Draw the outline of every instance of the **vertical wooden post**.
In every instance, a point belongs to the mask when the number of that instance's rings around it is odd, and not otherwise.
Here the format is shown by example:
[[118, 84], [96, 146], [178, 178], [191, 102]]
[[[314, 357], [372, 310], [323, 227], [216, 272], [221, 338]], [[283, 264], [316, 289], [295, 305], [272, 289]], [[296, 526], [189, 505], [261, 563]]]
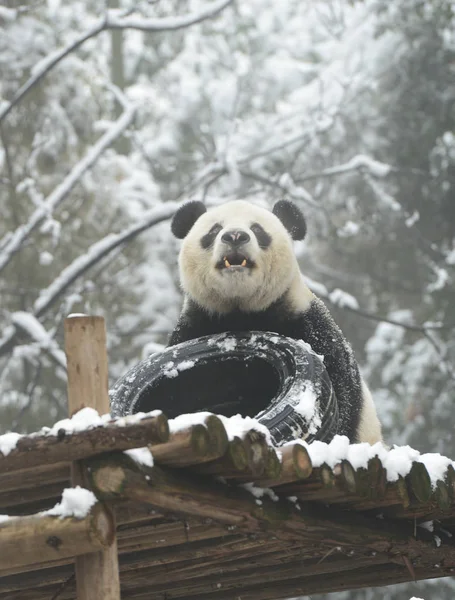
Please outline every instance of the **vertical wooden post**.
[[[108, 390], [108, 367], [106, 345], [106, 335], [104, 319], [100, 317], [77, 316], [65, 319], [65, 348], [67, 359], [68, 387], [68, 405], [70, 415], [85, 407], [92, 407], [100, 414], [108, 413], [110, 409]], [[77, 600], [120, 600], [120, 590], [118, 560], [117, 541], [115, 536], [113, 544], [105, 551], [79, 556], [75, 560]], [[83, 470], [78, 463], [72, 463], [72, 485], [85, 485]]]

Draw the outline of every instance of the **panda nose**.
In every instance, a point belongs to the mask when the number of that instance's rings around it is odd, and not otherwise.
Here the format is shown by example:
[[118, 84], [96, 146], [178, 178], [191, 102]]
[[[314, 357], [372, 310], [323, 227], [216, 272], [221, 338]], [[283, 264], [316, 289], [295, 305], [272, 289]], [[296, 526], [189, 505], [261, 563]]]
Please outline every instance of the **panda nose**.
[[223, 233], [221, 239], [224, 243], [228, 244], [232, 247], [237, 247], [248, 242], [251, 239], [248, 233], [242, 230], [230, 230]]

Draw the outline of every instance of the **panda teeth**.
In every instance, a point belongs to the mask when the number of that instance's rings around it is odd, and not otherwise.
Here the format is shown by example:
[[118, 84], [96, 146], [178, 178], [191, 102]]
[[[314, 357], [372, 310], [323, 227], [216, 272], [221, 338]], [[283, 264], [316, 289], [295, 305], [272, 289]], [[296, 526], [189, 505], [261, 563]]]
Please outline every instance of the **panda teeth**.
[[246, 259], [244, 259], [241, 264], [242, 267], [246, 267], [247, 263]]
[[231, 266], [231, 265], [226, 257], [225, 256], [224, 263], [226, 268], [232, 267]]

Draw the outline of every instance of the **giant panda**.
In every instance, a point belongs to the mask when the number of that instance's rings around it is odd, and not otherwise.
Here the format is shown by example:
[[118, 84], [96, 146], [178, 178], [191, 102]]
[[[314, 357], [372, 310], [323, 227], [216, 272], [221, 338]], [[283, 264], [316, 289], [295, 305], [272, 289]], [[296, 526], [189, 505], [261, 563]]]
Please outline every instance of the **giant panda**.
[[306, 233], [306, 221], [299, 208], [288, 200], [279, 200], [271, 211], [243, 200], [235, 200], [208, 210], [201, 201], [191, 201], [183, 204], [174, 215], [171, 225], [172, 234], [183, 241], [179, 256], [179, 268], [181, 285], [184, 292], [184, 304], [177, 324], [170, 338], [170, 346], [202, 336], [229, 331], [261, 330], [270, 331], [307, 342], [317, 354], [323, 355], [325, 365], [338, 399], [340, 418], [338, 433], [347, 436], [351, 442], [368, 442], [372, 444], [381, 440], [381, 428], [370, 392], [362, 379], [351, 347], [334, 321], [324, 303], [310, 291], [303, 278], [293, 248], [293, 240], [302, 240]]

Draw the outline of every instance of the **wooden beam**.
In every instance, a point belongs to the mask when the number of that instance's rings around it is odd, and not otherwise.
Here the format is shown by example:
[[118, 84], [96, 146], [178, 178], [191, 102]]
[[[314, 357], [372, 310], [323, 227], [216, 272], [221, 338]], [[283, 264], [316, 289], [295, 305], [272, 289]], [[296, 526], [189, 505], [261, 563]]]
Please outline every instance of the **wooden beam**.
[[[70, 416], [84, 407], [93, 407], [100, 415], [110, 412], [110, 405], [108, 393], [108, 368], [105, 325], [103, 317], [89, 317], [84, 316], [65, 319], [65, 348], [67, 359], [68, 385], [68, 404]], [[115, 536], [111, 546], [104, 551], [80, 556], [75, 562], [77, 596], [78, 600], [120, 600], [120, 590], [117, 541]], [[85, 473], [80, 463], [73, 463], [72, 474], [72, 485], [86, 485]]]
[[386, 551], [391, 559], [406, 556], [411, 560], [425, 555], [433, 564], [442, 563], [455, 569], [455, 547], [447, 543], [435, 548], [432, 534], [423, 530], [415, 532], [413, 522], [390, 522], [339, 509], [335, 506], [327, 506], [305, 503], [296, 508], [290, 501], [280, 499], [275, 502], [264, 496], [259, 501], [251, 493], [214, 482], [209, 482], [181, 473], [175, 474], [158, 466], [150, 467], [135, 464], [126, 455], [111, 455], [87, 460], [92, 487], [100, 498], [126, 500], [146, 503], [166, 514], [212, 520], [216, 523], [225, 524], [229, 532], [265, 534], [283, 542], [301, 543], [303, 538], [308, 545], [322, 543], [329, 540], [332, 546], [362, 547], [376, 553]]
[[106, 511], [102, 505], [97, 503], [85, 518], [80, 518], [48, 516], [44, 514], [25, 517], [12, 517], [0, 523], [0, 572], [8, 570], [12, 572], [21, 571], [20, 567], [63, 559], [97, 551], [110, 545], [115, 535], [114, 523], [110, 512]]
[[[56, 435], [41, 435], [25, 436], [19, 439], [15, 448], [5, 456], [0, 453], [0, 485], [2, 480], [2, 475], [12, 471], [53, 464], [78, 460], [113, 450], [124, 450], [167, 442], [169, 438], [169, 430], [167, 420], [164, 414], [146, 417], [139, 421], [135, 420], [128, 423], [128, 419], [123, 420], [124, 424], [118, 425], [115, 420], [103, 426], [72, 433], [68, 433], [63, 429]], [[20, 483], [20, 474], [17, 479]]]

